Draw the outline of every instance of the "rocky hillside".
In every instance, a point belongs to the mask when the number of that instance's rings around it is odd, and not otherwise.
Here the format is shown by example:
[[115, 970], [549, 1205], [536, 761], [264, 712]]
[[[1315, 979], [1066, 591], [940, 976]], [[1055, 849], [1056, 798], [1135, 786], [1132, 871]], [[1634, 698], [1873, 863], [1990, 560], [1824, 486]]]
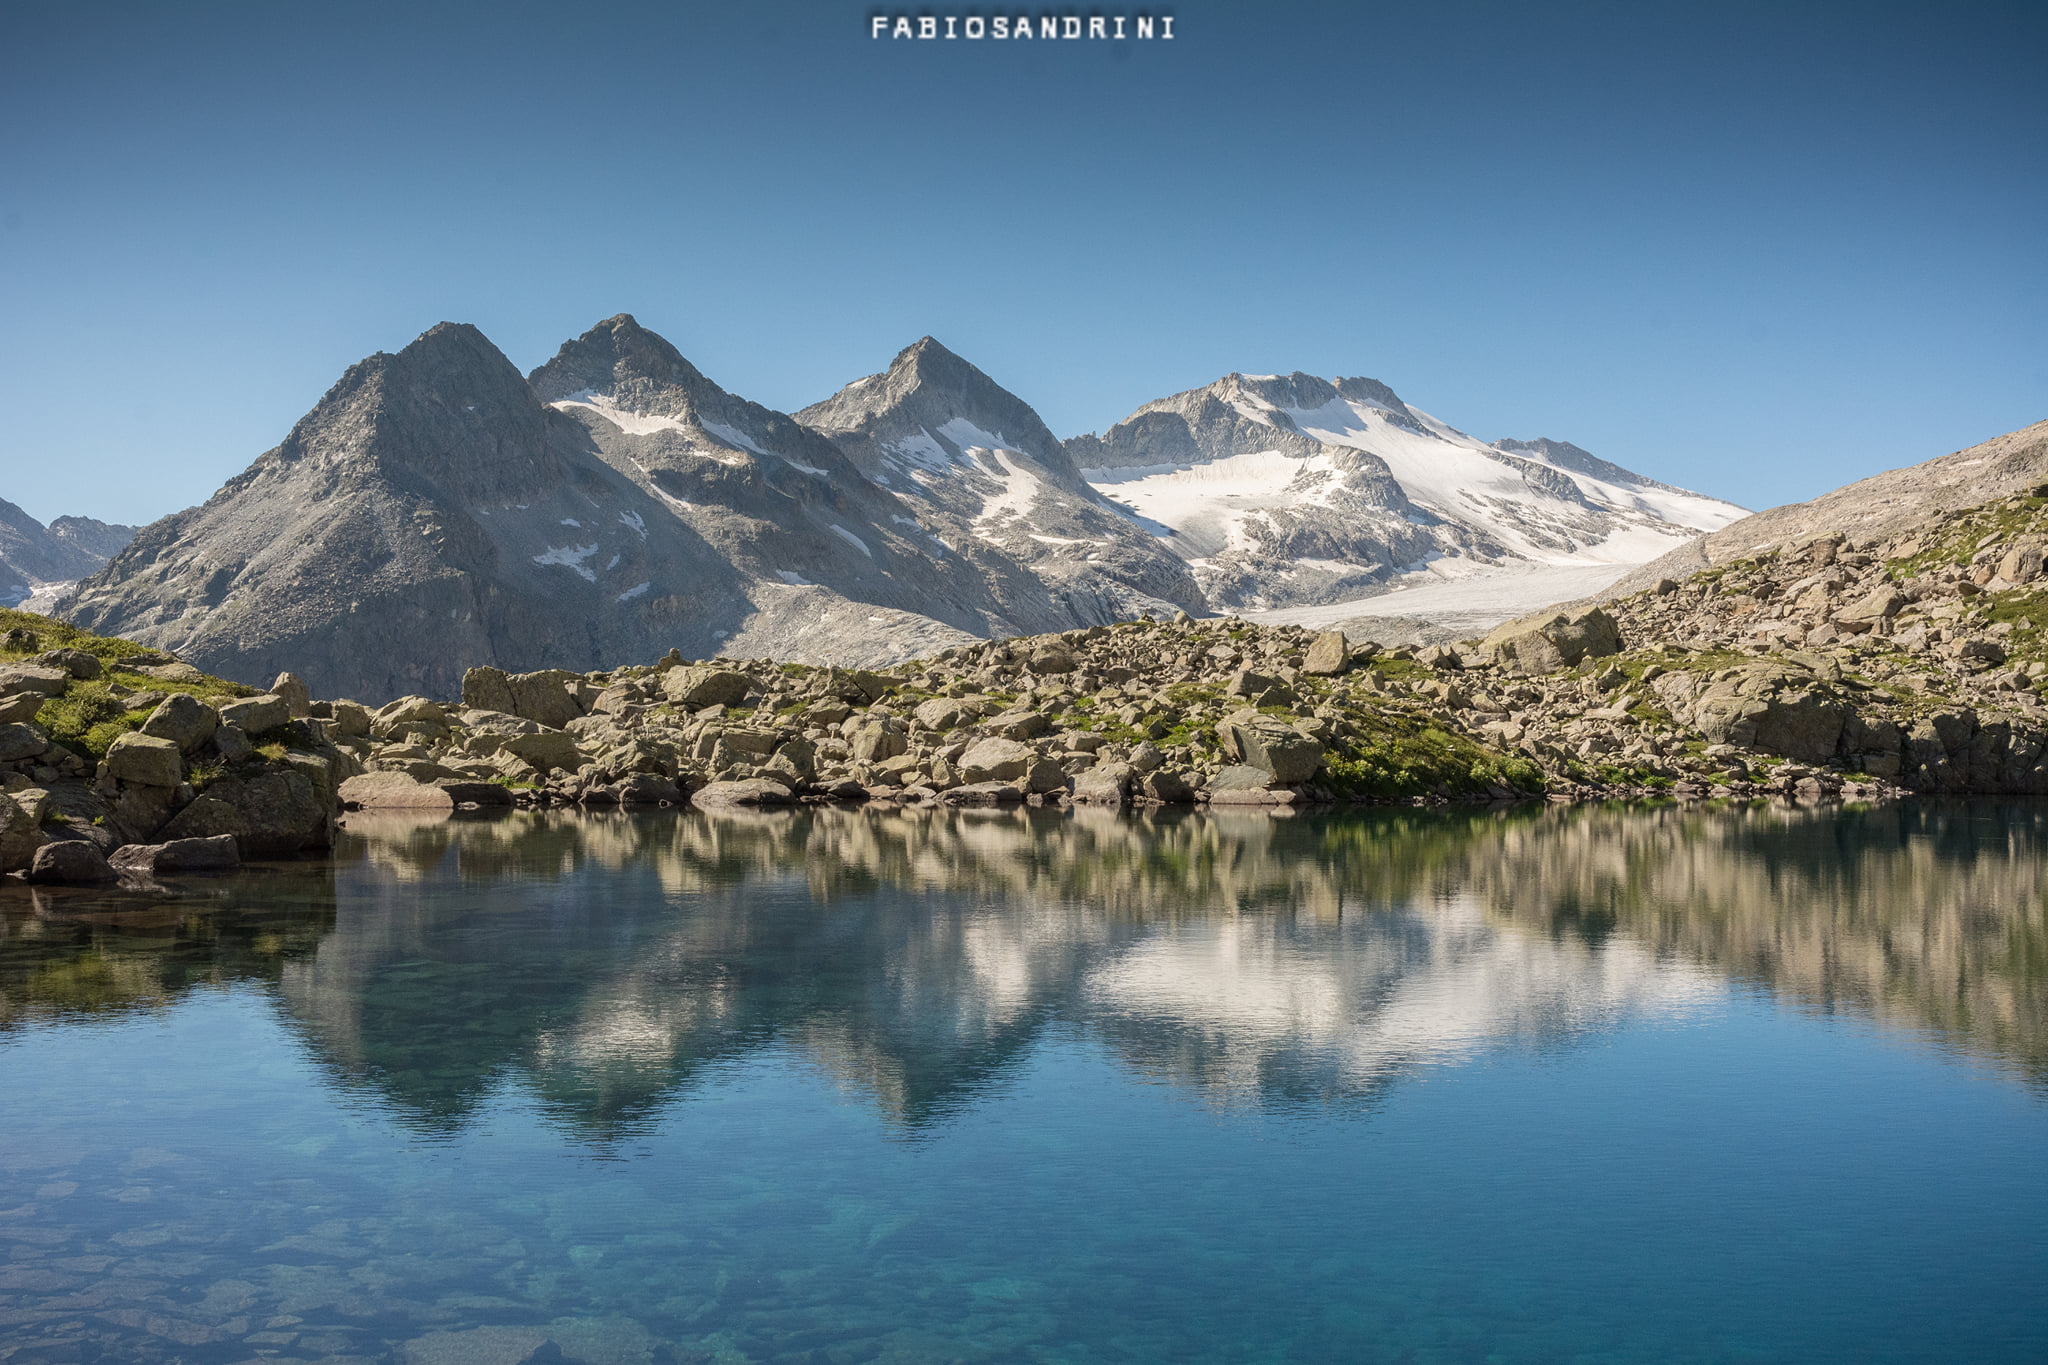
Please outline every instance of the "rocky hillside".
[[1528, 618], [1461, 646], [1393, 647], [1241, 619], [1144, 621], [950, 648], [883, 674], [762, 661], [666, 662], [585, 675], [470, 672], [460, 700], [405, 699], [380, 712], [352, 749], [372, 774], [354, 792], [364, 804], [442, 803], [436, 784], [503, 781], [529, 801], [777, 804], [809, 800], [1285, 804], [1328, 800], [1509, 799], [1519, 795], [1876, 796], [1892, 791], [2048, 793], [2048, 717], [2037, 684], [2048, 673], [2047, 500], [2028, 494], [1941, 519], [1907, 540], [1867, 543], [1830, 536], [1650, 588], [1607, 607]]
[[1480, 441], [1404, 403], [1387, 385], [1364, 377], [1327, 380], [1299, 372], [1283, 376], [1228, 375], [1210, 385], [1149, 403], [1105, 433], [1070, 439], [1066, 453], [1096, 487], [1138, 515], [1186, 560], [1209, 598], [1220, 606], [1261, 610], [1349, 602], [1354, 616], [1374, 609], [1360, 599], [1417, 583], [1483, 577], [1544, 591], [1535, 567], [1618, 574], [1742, 515], [1742, 509], [1642, 477], [1561, 441]]
[[47, 884], [125, 882], [148, 889], [157, 877], [233, 869], [246, 857], [274, 857], [330, 845], [342, 782], [362, 767], [331, 739], [367, 727], [368, 711], [345, 703], [315, 709], [302, 683], [286, 674], [266, 693], [202, 673], [190, 665], [129, 641], [93, 636], [57, 621], [18, 611], [0, 611], [0, 872]]
[[1835, 534], [1879, 542], [1898, 537], [1931, 518], [1950, 515], [2048, 483], [2048, 421], [2040, 422], [1949, 455], [1846, 485], [1808, 502], [1784, 505], [1751, 515], [1678, 547], [1620, 579], [1601, 597], [1623, 597], [1663, 578], [1682, 578], [1695, 571], [1824, 534]]
[[83, 517], [58, 517], [46, 527], [17, 506], [0, 498], [0, 607], [17, 607], [32, 597], [53, 596], [75, 581], [96, 571], [133, 539], [137, 528], [110, 524]]

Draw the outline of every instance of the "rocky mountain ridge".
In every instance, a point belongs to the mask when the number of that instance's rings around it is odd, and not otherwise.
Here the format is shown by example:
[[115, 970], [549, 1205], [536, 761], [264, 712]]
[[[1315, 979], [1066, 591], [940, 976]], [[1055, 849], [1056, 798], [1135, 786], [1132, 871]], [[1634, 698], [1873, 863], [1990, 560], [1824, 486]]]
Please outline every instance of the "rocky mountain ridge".
[[0, 607], [13, 607], [38, 597], [53, 598], [76, 581], [98, 570], [132, 540], [138, 528], [106, 523], [87, 517], [61, 516], [45, 526], [13, 503], [0, 498]]
[[[1407, 438], [1462, 451], [1472, 442], [1404, 405], [1376, 380], [1232, 379], [1242, 413], [1186, 427], [1183, 411], [1209, 413], [1221, 399], [1152, 405], [1192, 440], [1253, 445], [1315, 504], [1258, 509], [1262, 549], [1202, 550], [1200, 526], [1171, 527], [1091, 485], [1074, 452], [1109, 462], [1145, 443], [1120, 427], [1103, 440], [1061, 443], [1024, 401], [927, 336], [888, 366], [791, 418], [721, 389], [665, 341], [623, 313], [596, 325], [525, 377], [473, 326], [441, 323], [395, 354], [378, 353], [353, 366], [287, 436], [204, 504], [155, 523], [54, 609], [89, 630], [131, 638], [250, 684], [294, 670], [320, 691], [377, 701], [411, 693], [451, 694], [470, 665], [589, 672], [677, 647], [692, 656], [751, 655], [814, 663], [885, 665], [977, 639], [1054, 631], [1251, 599], [1312, 597], [1382, 582], [1400, 554], [1467, 565], [1516, 552], [1478, 520], [1447, 519], [1393, 475], [1362, 435], [1294, 432], [1282, 407], [1337, 396]], [[1490, 448], [1475, 457], [1488, 477], [1507, 467], [1524, 493], [1547, 480], [1587, 537], [1624, 515], [1583, 496], [1610, 469], [1572, 447], [1544, 445], [1539, 458]], [[1692, 531], [1659, 521], [1644, 554]]]

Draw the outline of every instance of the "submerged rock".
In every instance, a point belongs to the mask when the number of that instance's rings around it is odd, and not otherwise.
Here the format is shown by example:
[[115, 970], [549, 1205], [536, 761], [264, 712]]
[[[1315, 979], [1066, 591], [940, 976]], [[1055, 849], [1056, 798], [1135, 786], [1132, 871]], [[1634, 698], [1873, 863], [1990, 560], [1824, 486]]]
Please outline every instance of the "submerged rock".
[[238, 847], [232, 835], [174, 840], [158, 844], [127, 844], [116, 850], [106, 861], [121, 876], [143, 878], [169, 874], [230, 871], [240, 867], [241, 860]]

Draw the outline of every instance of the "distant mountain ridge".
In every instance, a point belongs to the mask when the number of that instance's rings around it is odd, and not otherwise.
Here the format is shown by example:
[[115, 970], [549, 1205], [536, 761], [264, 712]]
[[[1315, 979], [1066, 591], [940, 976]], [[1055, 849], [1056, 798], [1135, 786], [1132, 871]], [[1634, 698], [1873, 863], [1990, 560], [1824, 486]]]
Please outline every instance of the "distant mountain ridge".
[[[1617, 526], [1649, 534], [1657, 551], [1696, 532], [1627, 499], [1679, 494], [1557, 442], [1490, 448], [1413, 410], [1377, 380], [1238, 375], [1148, 405], [1106, 434], [1060, 441], [1026, 402], [929, 336], [900, 352], [887, 367], [790, 416], [726, 392], [659, 336], [623, 313], [599, 323], [524, 377], [473, 325], [440, 323], [400, 351], [357, 362], [283, 440], [201, 505], [156, 522], [58, 604], [68, 620], [171, 650], [213, 673], [260, 683], [289, 668], [327, 695], [453, 694], [470, 665], [589, 670], [681, 652], [881, 665], [980, 637], [1047, 632], [1131, 617], [1372, 593], [1428, 563], [1510, 564], [1609, 543]], [[1485, 486], [1466, 504], [1407, 471], [1405, 442], [1449, 451], [1518, 490], [1519, 502]], [[1236, 485], [1213, 489], [1199, 515], [1181, 515], [1174, 485], [1218, 478], [1260, 485], [1252, 507]]]
[[50, 593], [98, 570], [136, 535], [136, 527], [105, 523], [88, 517], [60, 516], [45, 526], [13, 503], [0, 499], [0, 606], [14, 607], [33, 597]]
[[1165, 531], [1216, 605], [1257, 610], [1342, 602], [1385, 591], [1405, 577], [1517, 565], [1584, 566], [1637, 564], [1744, 515], [1744, 509], [1642, 477], [1565, 442], [1548, 440], [1483, 442], [1411, 407], [1378, 380], [1293, 374], [1231, 376], [1146, 404], [1107, 431], [1066, 441], [1069, 455], [1095, 485]]

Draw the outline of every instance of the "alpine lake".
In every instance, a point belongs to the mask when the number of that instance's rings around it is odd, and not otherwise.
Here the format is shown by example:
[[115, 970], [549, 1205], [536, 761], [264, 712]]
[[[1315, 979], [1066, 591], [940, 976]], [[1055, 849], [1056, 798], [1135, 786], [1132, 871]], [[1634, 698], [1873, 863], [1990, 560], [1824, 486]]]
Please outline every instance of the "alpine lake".
[[687, 1362], [2039, 1362], [2048, 1359], [2048, 804], [1920, 801], [1871, 807], [1657, 805], [1345, 810], [1297, 815], [868, 809], [349, 818], [333, 855], [134, 891], [0, 888], [0, 1361]]

